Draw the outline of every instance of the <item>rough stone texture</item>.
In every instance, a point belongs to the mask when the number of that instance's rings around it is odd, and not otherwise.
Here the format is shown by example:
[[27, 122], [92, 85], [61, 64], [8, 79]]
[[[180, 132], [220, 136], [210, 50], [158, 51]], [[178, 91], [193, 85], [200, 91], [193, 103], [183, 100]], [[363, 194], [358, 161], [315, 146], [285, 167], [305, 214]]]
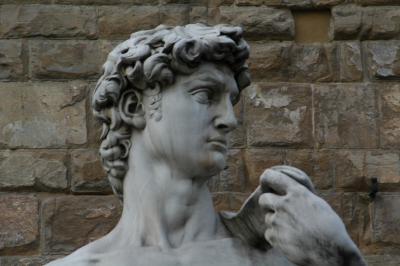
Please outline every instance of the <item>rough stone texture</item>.
[[69, 145], [84, 144], [87, 139], [86, 133], [85, 106], [86, 88], [85, 84], [80, 82], [64, 83], [43, 82], [39, 83], [2, 83], [0, 86], [0, 99], [8, 99], [2, 103], [0, 115], [0, 146], [5, 146], [10, 148], [25, 147], [33, 148], [60, 147], [65, 147]]
[[228, 191], [235, 192], [244, 192], [247, 181], [246, 180], [245, 169], [242, 150], [237, 149], [229, 150], [229, 156], [227, 164], [227, 168], [217, 176], [213, 177], [209, 182], [209, 187], [211, 192], [224, 192]]
[[363, 151], [355, 150], [341, 150], [336, 153], [335, 163], [336, 183], [337, 188], [348, 189], [361, 189], [365, 190], [367, 187], [367, 181], [364, 176], [365, 158], [365, 154]]
[[109, 193], [112, 191], [107, 178], [107, 175], [103, 169], [100, 159], [99, 153], [97, 149], [91, 150], [78, 149], [71, 152], [71, 190], [74, 192], [94, 192]]
[[90, 78], [97, 78], [101, 71], [101, 67], [105, 60], [108, 53], [113, 47], [110, 42], [92, 41], [76, 41], [54, 40], [39, 40], [30, 42], [30, 52], [31, 74], [34, 79], [67, 79]]
[[209, 22], [216, 23], [223, 23], [235, 25], [240, 25], [243, 27], [245, 36], [252, 39], [287, 40], [293, 39], [294, 33], [294, 20], [289, 10], [281, 9], [276, 9], [265, 7], [243, 7], [239, 9], [232, 7], [221, 7], [218, 9], [211, 13], [211, 17]]
[[157, 0], [111, 0], [113, 1], [107, 0], [53, 0], [54, 3], [61, 4], [85, 5], [111, 5], [122, 4], [141, 5], [156, 5], [160, 2]]
[[259, 41], [257, 42], [250, 42], [250, 48], [251, 46], [250, 55], [249, 66], [252, 77], [255, 80], [260, 79], [264, 79], [270, 81], [287, 81], [288, 70], [290, 59], [291, 53], [290, 53], [293, 43], [291, 42], [271, 42]]
[[95, 38], [97, 34], [96, 19], [96, 13], [95, 8], [91, 7], [78, 6], [74, 6], [40, 5], [2, 5], [0, 8], [0, 36], [5, 37], [33, 37], [37, 36], [54, 37], [80, 37]]
[[0, 211], [1, 215], [0, 224], [0, 254], [8, 253], [6, 252], [11, 249], [16, 250], [35, 244], [39, 238], [39, 232], [38, 225], [39, 221], [38, 208], [38, 201], [36, 197], [31, 195], [3, 194], [0, 194]]
[[99, 20], [98, 18], [99, 36], [102, 38], [111, 38], [116, 39], [118, 38], [125, 39], [132, 33], [140, 30], [144, 30], [152, 28], [160, 24], [159, 17], [159, 9], [152, 6], [134, 6], [128, 7], [109, 6], [99, 7]]
[[333, 182], [335, 175], [335, 159], [336, 161], [335, 151], [329, 150], [322, 150], [316, 151], [310, 150], [295, 149], [291, 150], [287, 150], [285, 153], [285, 159], [284, 163], [301, 169], [310, 176], [314, 185], [316, 189], [328, 189], [332, 188]]
[[287, 7], [299, 9], [312, 8], [316, 8], [329, 7], [340, 4], [344, 2], [344, 0], [237, 0], [237, 5], [242, 6], [256, 6], [263, 5], [274, 6]]
[[171, 26], [188, 24], [190, 19], [190, 7], [186, 5], [172, 5], [170, 6], [161, 6], [160, 11], [160, 23], [167, 25], [171, 25]]
[[358, 38], [371, 40], [378, 39], [384, 39], [399, 38], [400, 34], [400, 26], [399, 22], [400, 18], [400, 9], [393, 7], [362, 7], [354, 5], [341, 5], [333, 8], [332, 10], [331, 31], [332, 29], [331, 35], [334, 40], [349, 39], [358, 39]]
[[44, 236], [44, 244], [45, 252], [54, 254], [63, 253], [69, 253], [79, 247], [102, 236], [110, 231], [115, 225], [119, 218], [121, 211], [121, 205], [118, 199], [113, 196], [61, 196], [63, 197], [50, 198], [44, 201], [42, 207], [42, 225]]
[[41, 266], [58, 258], [58, 256], [34, 256], [30, 257], [18, 256], [11, 256], [9, 257], [0, 257], [0, 265], [5, 266], [17, 266], [15, 265], [22, 266]]
[[33, 187], [39, 190], [42, 189], [66, 189], [68, 184], [67, 176], [66, 157], [64, 152], [56, 151], [8, 151], [0, 151], [0, 188], [11, 189]]
[[23, 45], [21, 40], [0, 40], [0, 79], [10, 80], [13, 79], [19, 79], [24, 78], [25, 74], [23, 61], [24, 59], [23, 49]]
[[328, 82], [337, 80], [338, 72], [337, 61], [336, 63], [337, 46], [334, 44], [327, 43], [329, 44], [317, 44], [297, 45], [292, 48], [290, 60], [289, 74], [288, 75], [291, 81], [300, 82]]
[[381, 146], [387, 148], [400, 147], [400, 84], [394, 84], [383, 87], [379, 90], [380, 95], [381, 107], [381, 115], [380, 134], [380, 138]]
[[244, 201], [249, 195], [249, 193], [244, 193], [232, 192], [234, 193], [228, 192], [218, 192], [212, 194], [215, 208], [218, 211], [238, 211], [242, 205]]
[[353, 84], [351, 85], [317, 85], [313, 86], [315, 115], [316, 139], [319, 146], [326, 148], [373, 148], [377, 147], [377, 120], [378, 112], [375, 97], [376, 92], [373, 86], [362, 84]]
[[245, 122], [247, 129], [247, 145], [260, 147], [265, 146], [310, 146], [312, 138], [311, 111], [311, 91], [309, 85], [281, 84], [254, 83], [246, 90], [245, 111]]
[[400, 41], [387, 41], [385, 42], [366, 42], [365, 47], [367, 61], [370, 77], [376, 79], [400, 79]]
[[373, 205], [372, 212], [372, 220], [373, 242], [381, 242], [395, 244], [400, 244], [400, 240], [399, 236], [400, 234], [400, 213], [398, 209], [400, 202], [400, 195], [396, 194], [385, 193], [381, 193], [375, 200]]
[[361, 81], [363, 77], [363, 71], [361, 51], [360, 44], [359, 42], [341, 42], [338, 47], [340, 72], [340, 81], [345, 82], [352, 82]]
[[368, 255], [370, 256], [365, 256], [365, 258], [369, 266], [398, 266], [400, 263], [400, 256], [396, 255]]
[[234, 106], [234, 110], [235, 114], [238, 124], [236, 129], [229, 134], [228, 144], [230, 148], [244, 148], [246, 145], [246, 128], [244, 124], [244, 116], [243, 118], [244, 110], [244, 101], [242, 96], [238, 103]]
[[251, 193], [259, 184], [259, 180], [260, 176], [266, 169], [275, 165], [282, 165], [284, 162], [284, 151], [277, 149], [247, 149], [244, 155], [246, 166], [246, 172], [247, 170], [246, 176], [248, 177], [248, 181], [247, 190]]
[[[400, 159], [399, 154], [395, 152], [383, 151], [368, 151], [365, 156], [365, 172], [364, 176], [370, 179], [377, 176], [379, 184], [381, 190], [388, 190], [398, 188], [400, 187]], [[370, 183], [370, 180], [367, 181]]]

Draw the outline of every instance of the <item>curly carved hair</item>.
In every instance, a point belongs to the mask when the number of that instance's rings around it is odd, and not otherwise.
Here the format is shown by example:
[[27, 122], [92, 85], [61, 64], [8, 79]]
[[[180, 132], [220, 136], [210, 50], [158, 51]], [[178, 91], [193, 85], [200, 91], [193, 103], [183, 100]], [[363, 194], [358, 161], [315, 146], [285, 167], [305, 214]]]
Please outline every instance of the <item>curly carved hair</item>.
[[[245, 61], [249, 58], [249, 46], [242, 37], [242, 28], [224, 25], [208, 26], [201, 24], [191, 24], [184, 26], [172, 27], [161, 25], [151, 30], [140, 31], [132, 34], [130, 38], [117, 46], [110, 52], [103, 68], [103, 73], [96, 85], [92, 99], [92, 106], [95, 116], [102, 122], [103, 130], [101, 138], [100, 155], [114, 193], [123, 200], [123, 180], [128, 169], [128, 164], [127, 160], [131, 144], [130, 141], [133, 125], [126, 120], [121, 108], [127, 104], [121, 104], [124, 93], [130, 93], [136, 97], [130, 97], [128, 106], [134, 110], [141, 104], [140, 95], [147, 90], [153, 90], [152, 95], [159, 95], [163, 87], [173, 84], [176, 74], [192, 74], [203, 61], [227, 64], [234, 73], [239, 90], [241, 90], [250, 84], [250, 79]], [[160, 96], [153, 104], [156, 109]]]

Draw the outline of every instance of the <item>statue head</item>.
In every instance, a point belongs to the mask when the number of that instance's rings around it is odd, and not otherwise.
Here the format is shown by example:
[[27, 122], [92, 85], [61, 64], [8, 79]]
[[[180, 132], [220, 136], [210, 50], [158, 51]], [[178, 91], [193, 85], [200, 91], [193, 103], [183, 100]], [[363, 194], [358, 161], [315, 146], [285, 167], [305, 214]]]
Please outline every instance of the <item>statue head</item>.
[[[199, 78], [195, 74], [200, 72], [206, 75], [211, 75], [215, 72], [227, 77], [218, 82], [225, 83], [235, 83], [231, 86], [238, 92], [229, 94], [238, 96], [231, 100], [233, 105], [238, 100], [240, 91], [250, 84], [250, 80], [247, 66], [245, 62], [249, 55], [249, 47], [242, 37], [242, 28], [223, 25], [207, 26], [200, 24], [189, 24], [191, 25], [172, 27], [161, 25], [151, 30], [140, 31], [131, 35], [130, 39], [120, 44], [111, 51], [103, 67], [103, 73], [97, 83], [92, 100], [92, 105], [95, 116], [101, 121], [103, 128], [101, 138], [100, 155], [114, 193], [122, 199], [123, 195], [123, 180], [128, 169], [128, 161], [129, 151], [133, 140], [132, 135], [135, 130], [140, 131], [146, 129], [146, 121], [143, 117], [145, 112], [147, 117], [155, 121], [161, 121], [163, 115], [161, 101], [162, 93], [175, 86], [185, 87], [184, 82]], [[193, 92], [196, 102], [209, 101], [210, 93], [201, 89], [201, 85], [198, 89], [194, 88]], [[201, 118], [194, 116], [193, 121]]]

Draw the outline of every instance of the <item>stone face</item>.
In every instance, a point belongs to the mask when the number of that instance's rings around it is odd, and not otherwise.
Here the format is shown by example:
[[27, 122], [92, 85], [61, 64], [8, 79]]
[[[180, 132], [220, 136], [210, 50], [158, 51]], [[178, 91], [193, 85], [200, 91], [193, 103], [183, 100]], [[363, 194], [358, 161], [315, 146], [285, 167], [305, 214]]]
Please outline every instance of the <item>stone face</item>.
[[4, 79], [8, 80], [13, 79], [19, 79], [24, 78], [25, 73], [23, 63], [24, 58], [22, 40], [0, 40], [0, 79]]
[[398, 209], [400, 202], [400, 193], [381, 193], [375, 200], [373, 205], [372, 220], [373, 242], [381, 242], [386, 243], [399, 244], [400, 240], [398, 236], [400, 235], [400, 213]]
[[246, 166], [246, 171], [247, 171], [246, 175], [248, 178], [248, 191], [252, 193], [259, 184], [259, 179], [261, 174], [268, 168], [277, 165], [282, 165], [284, 162], [284, 151], [277, 149], [247, 149], [244, 155]]
[[99, 36], [102, 38], [120, 38], [125, 39], [129, 37], [131, 33], [141, 30], [144, 30], [152, 28], [160, 24], [159, 15], [159, 10], [153, 6], [142, 6], [122, 7], [114, 6], [116, 7], [109, 6], [105, 7], [100, 7], [99, 10], [99, 20], [98, 18]]
[[285, 164], [293, 166], [298, 168], [304, 171], [308, 175], [309, 175], [316, 189], [328, 189], [332, 187], [335, 174], [335, 151], [331, 150], [321, 150], [317, 151], [309, 150], [298, 149], [294, 150], [286, 150], [285, 155]]
[[365, 47], [369, 72], [371, 78], [380, 79], [400, 79], [400, 41], [386, 41], [384, 42], [366, 42]]
[[56, 151], [2, 151], [0, 154], [0, 188], [14, 189], [20, 187], [35, 187], [38, 189], [66, 189], [68, 184], [67, 175], [66, 158], [64, 152]]
[[71, 188], [73, 192], [98, 192], [109, 193], [111, 192], [111, 188], [107, 178], [107, 175], [102, 166], [98, 150], [87, 150], [79, 149], [71, 152]]
[[374, 86], [359, 84], [354, 84], [350, 85], [317, 85], [313, 86], [314, 96], [315, 116], [316, 138], [319, 145], [325, 148], [373, 148], [377, 147], [377, 141], [376, 137], [377, 131], [377, 120], [378, 112], [376, 104]]
[[365, 167], [365, 154], [363, 151], [355, 150], [341, 150], [336, 152], [335, 164], [336, 182], [336, 186], [339, 188], [362, 190], [366, 189], [367, 185], [366, 180], [364, 175], [365, 173], [364, 169]]
[[11, 148], [24, 147], [32, 148], [61, 147], [66, 147], [69, 145], [77, 145], [86, 143], [87, 138], [86, 131], [85, 105], [86, 89], [86, 85], [80, 82], [64, 83], [43, 82], [39, 83], [27, 83], [4, 83], [0, 85], [0, 98], [8, 100], [2, 103], [2, 112], [0, 112], [0, 145]]
[[340, 81], [346, 82], [350, 82], [361, 81], [363, 77], [363, 70], [361, 56], [360, 42], [343, 42], [339, 44], [339, 52], [340, 58], [339, 57], [340, 74]]
[[83, 41], [49, 40], [39, 40], [37, 41], [31, 41], [30, 49], [31, 57], [31, 69], [32, 77], [36, 79], [50, 78], [51, 79], [66, 79], [89, 78], [97, 78], [101, 70], [101, 66], [104, 62], [106, 58], [106, 54], [111, 51], [111, 46], [109, 43], [97, 41]]
[[246, 185], [246, 180], [244, 163], [242, 151], [238, 149], [234, 149], [229, 151], [227, 166], [228, 167], [217, 176], [213, 177], [209, 182], [209, 187], [211, 192], [223, 192], [227, 191], [234, 192], [244, 192]]
[[308, 44], [304, 45], [297, 45], [293, 47], [291, 51], [289, 73], [288, 75], [291, 81], [304, 82], [308, 83], [311, 82], [328, 82], [337, 80], [338, 70], [336, 59], [337, 49], [336, 44]]
[[287, 76], [291, 53], [290, 52], [293, 45], [291, 42], [268, 42], [260, 41], [258, 42], [253, 42], [249, 43], [251, 48], [250, 53], [249, 65], [251, 76], [253, 80], [262, 79], [270, 81], [287, 81]]
[[400, 26], [398, 22], [400, 18], [400, 10], [395, 7], [363, 7], [352, 5], [342, 5], [332, 8], [331, 34], [333, 38], [337, 40], [348, 39], [357, 39], [357, 38], [373, 40], [378, 39], [385, 39], [398, 38], [400, 35]]
[[63, 253], [69, 253], [81, 246], [95, 240], [109, 232], [115, 225], [119, 219], [121, 211], [120, 203], [116, 197], [112, 196], [61, 196], [63, 197], [51, 198], [44, 201], [42, 207], [42, 219], [44, 231], [44, 242], [45, 252], [54, 254]]
[[365, 177], [370, 178], [377, 177], [379, 183], [380, 189], [384, 189], [384, 190], [392, 188], [393, 189], [400, 186], [400, 158], [398, 153], [391, 152], [387, 151], [369, 151], [366, 153], [365, 164]]
[[36, 197], [31, 195], [3, 194], [0, 194], [0, 211], [1, 215], [0, 224], [0, 252], [5, 251], [11, 248], [23, 248], [24, 246], [33, 245], [39, 238], [39, 230], [38, 225], [39, 221], [38, 210], [38, 201]]
[[369, 266], [396, 266], [400, 264], [400, 256], [396, 255], [391, 255], [387, 254], [389, 255], [369, 255], [365, 256], [366, 262], [367, 262]]
[[12, 256], [8, 257], [0, 257], [0, 265], [5, 266], [13, 266], [17, 265], [22, 266], [41, 266], [54, 260], [58, 258], [58, 256], [33, 256], [29, 257], [25, 256]]
[[78, 6], [39, 5], [4, 5], [0, 7], [0, 36], [5, 37], [34, 37], [38, 36], [51, 37], [82, 37], [93, 38], [97, 36], [96, 19], [96, 11], [94, 7]]
[[309, 86], [305, 85], [255, 83], [246, 89], [245, 122], [247, 129], [247, 144], [254, 147], [271, 146], [310, 146], [312, 141], [311, 106], [311, 91]]
[[161, 6], [160, 11], [160, 23], [173, 26], [188, 24], [189, 23], [190, 11], [190, 6], [172, 5], [170, 6]]
[[224, 23], [234, 25], [239, 25], [243, 27], [245, 37], [253, 39], [286, 40], [292, 40], [294, 35], [294, 20], [289, 10], [263, 7], [243, 7], [239, 8], [229, 7], [220, 7], [217, 11], [213, 12], [211, 22], [216, 23]]
[[380, 126], [380, 136], [381, 146], [387, 148], [400, 147], [400, 85], [395, 84], [382, 87], [379, 91], [380, 95], [381, 107], [381, 114], [382, 120]]

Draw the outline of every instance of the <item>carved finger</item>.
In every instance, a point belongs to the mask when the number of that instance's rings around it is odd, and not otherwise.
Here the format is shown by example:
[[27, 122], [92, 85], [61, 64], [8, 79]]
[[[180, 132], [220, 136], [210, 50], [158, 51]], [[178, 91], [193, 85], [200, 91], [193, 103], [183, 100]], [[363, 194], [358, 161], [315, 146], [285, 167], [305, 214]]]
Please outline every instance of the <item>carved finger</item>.
[[275, 214], [277, 213], [273, 212], [268, 212], [265, 214], [264, 221], [265, 219], [265, 224], [267, 227], [271, 227], [276, 225], [275, 218]]
[[270, 169], [266, 169], [268, 170], [265, 170], [260, 179], [260, 183], [261, 187], [264, 192], [269, 192], [271, 191], [276, 193], [280, 195], [286, 195], [288, 191], [291, 187], [298, 186], [298, 183], [295, 181], [290, 177], [282, 172]]
[[275, 166], [271, 168], [271, 169], [279, 171], [289, 176], [307, 188], [312, 192], [315, 193], [315, 189], [308, 175], [306, 174], [302, 171], [296, 168], [288, 166]]
[[278, 195], [270, 193], [263, 193], [259, 198], [258, 202], [259, 202], [260, 207], [267, 211], [271, 211], [275, 212], [280, 205], [280, 200]]

